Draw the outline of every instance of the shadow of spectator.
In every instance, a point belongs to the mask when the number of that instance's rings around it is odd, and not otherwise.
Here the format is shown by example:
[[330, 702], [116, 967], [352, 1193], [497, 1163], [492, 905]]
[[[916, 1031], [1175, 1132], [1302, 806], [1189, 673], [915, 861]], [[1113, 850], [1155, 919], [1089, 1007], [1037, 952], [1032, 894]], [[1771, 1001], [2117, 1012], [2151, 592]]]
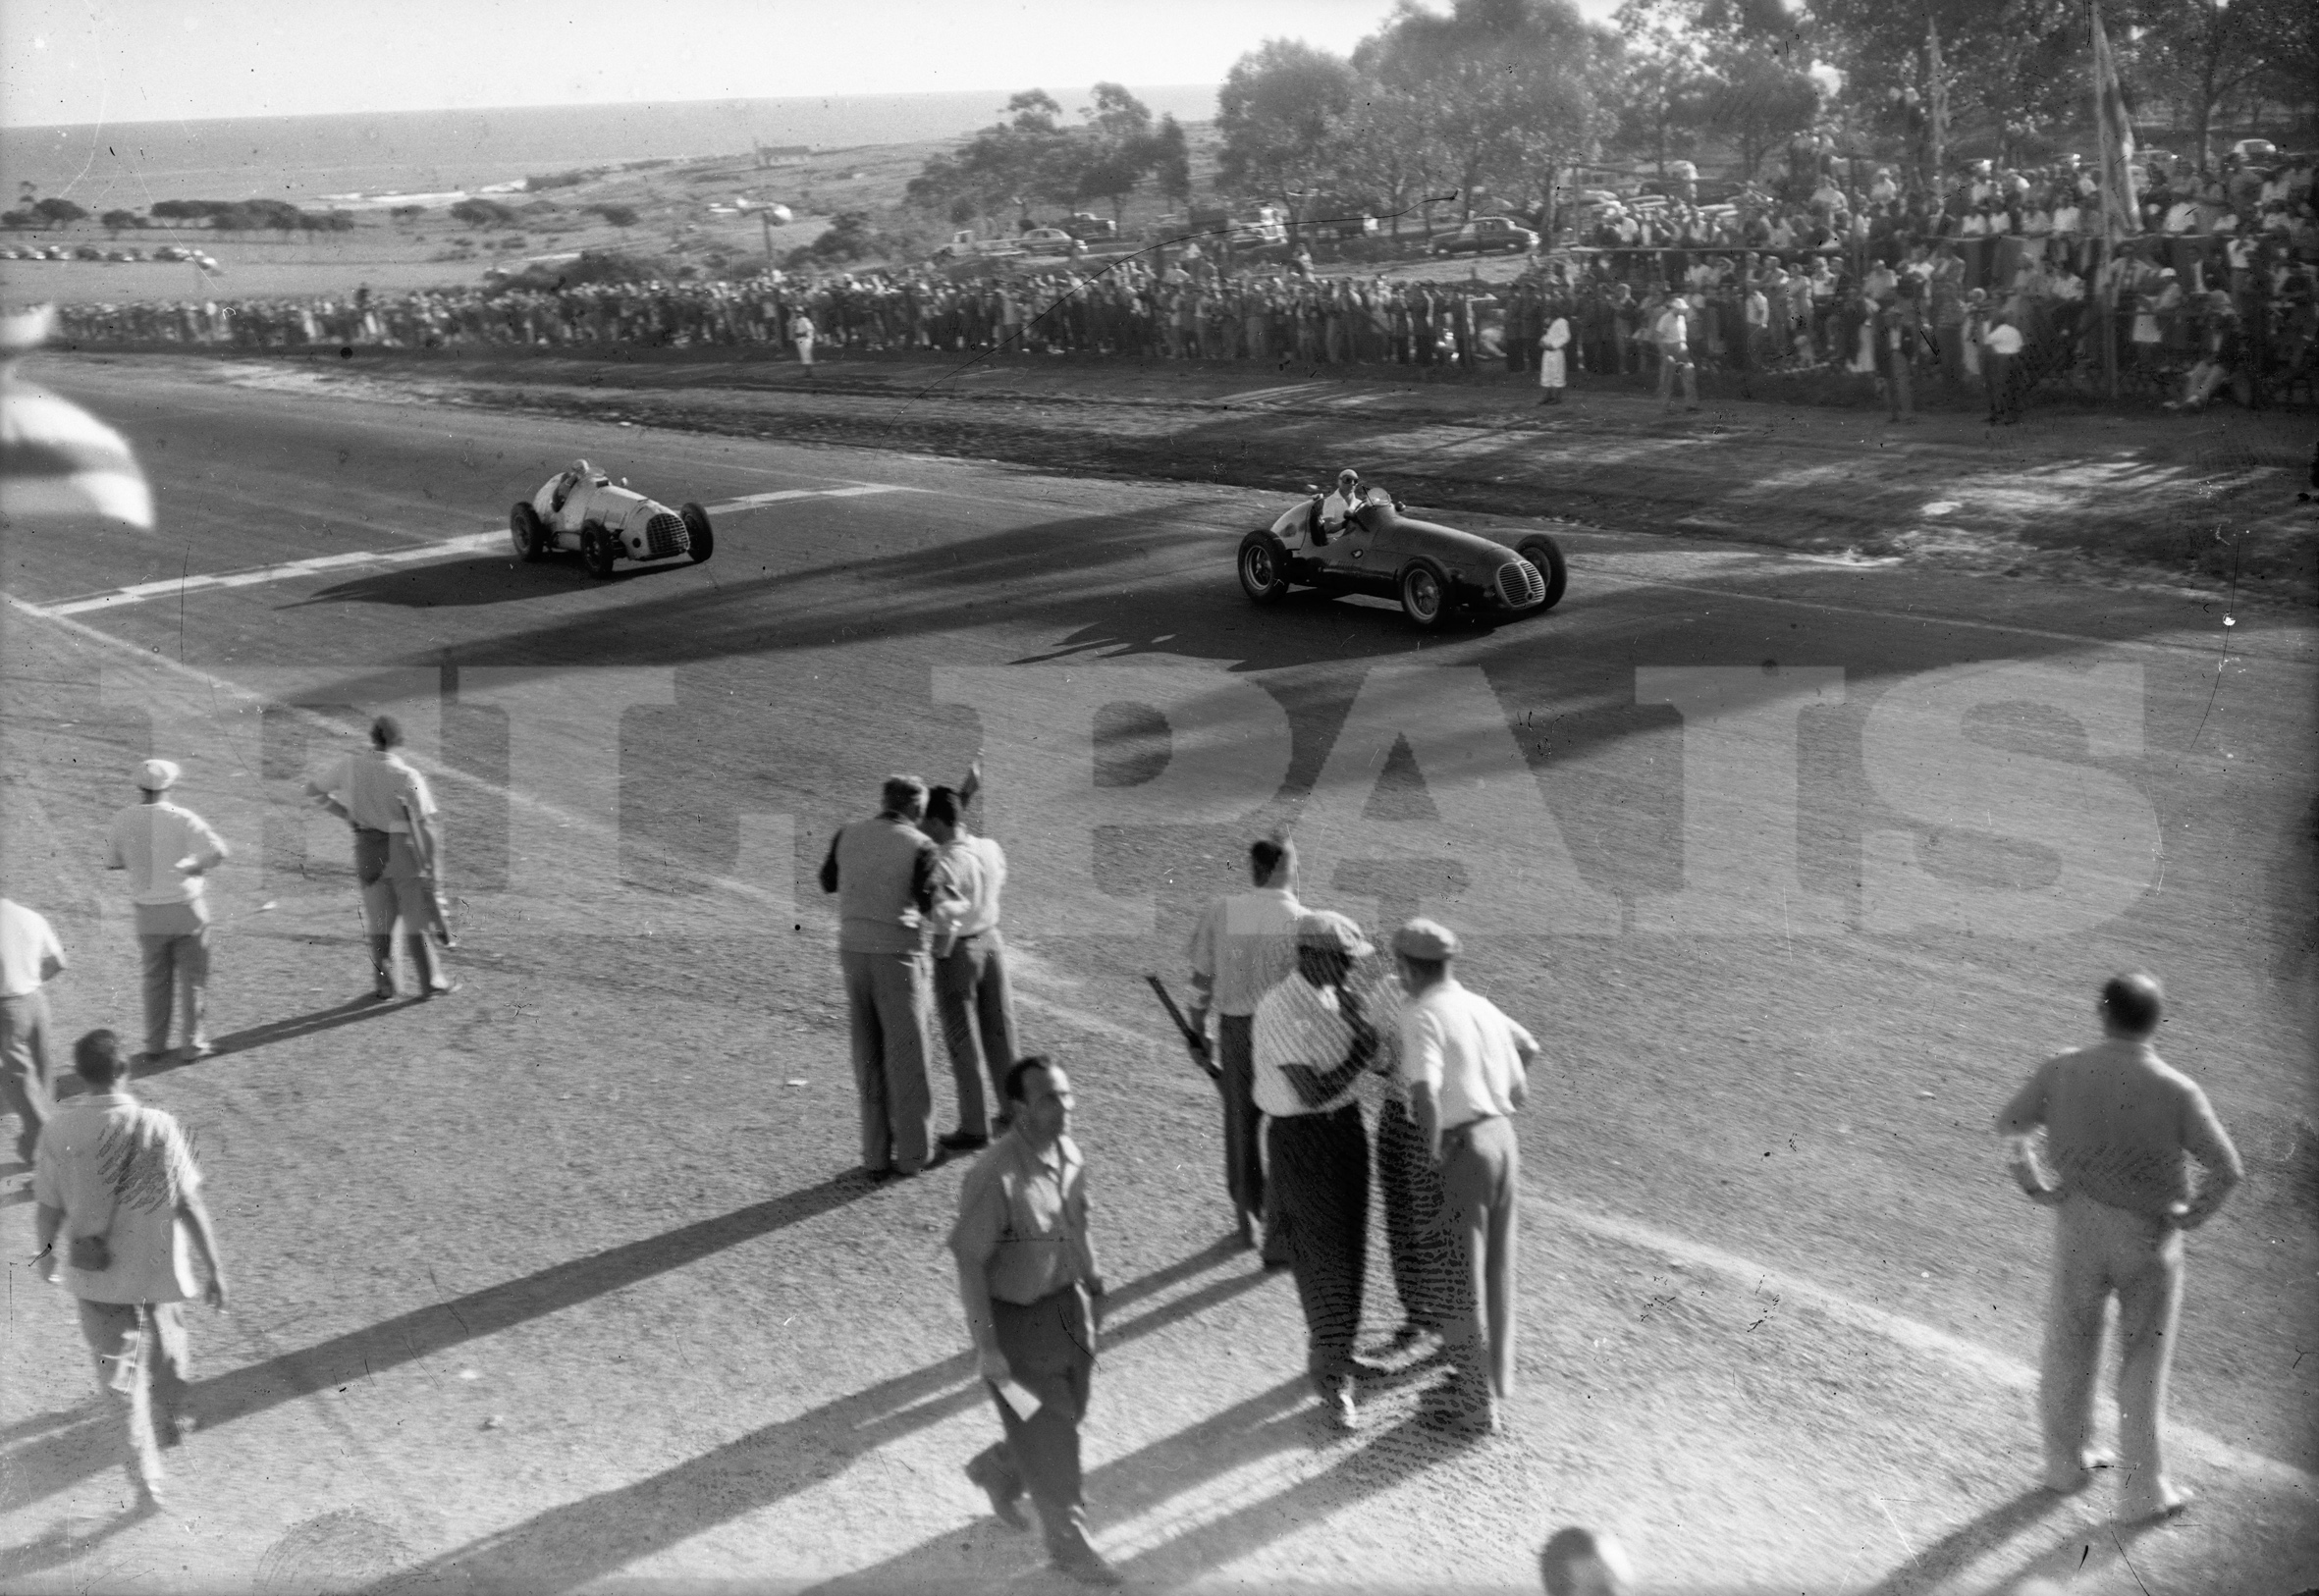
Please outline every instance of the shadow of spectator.
[[148, 1499], [140, 1499], [136, 1504], [116, 1514], [90, 1533], [76, 1533], [70, 1518], [61, 1522], [34, 1539], [18, 1546], [0, 1548], [0, 1580], [14, 1581], [73, 1564], [115, 1535], [158, 1514], [162, 1509]]
[[[386, 1003], [364, 996], [319, 1011], [270, 1022], [215, 1037], [213, 1057], [254, 1050], [272, 1044], [297, 1039], [391, 1013], [419, 1000], [415, 997]], [[151, 1064], [135, 1070], [132, 1077], [139, 1080], [172, 1072], [194, 1062], [180, 1052], [171, 1052]]]
[[[796, 1494], [882, 1446], [988, 1403], [967, 1351], [749, 1433], [648, 1478], [552, 1509], [376, 1583], [378, 1594], [448, 1586], [484, 1591], [516, 1588], [538, 1593], [574, 1589], [726, 1522]], [[1242, 1254], [1221, 1241], [1186, 1258], [1110, 1290], [1104, 1342], [1110, 1347], [1138, 1340], [1273, 1279], [1259, 1268], [1217, 1279], [1123, 1323], [1119, 1310]]]
[[1935, 1588], [1963, 1571], [1968, 1565], [2059, 1509], [2067, 1499], [2033, 1486], [1998, 1506], [1988, 1510], [1920, 1550], [1891, 1569], [1861, 1596], [1897, 1596]]
[[[851, 1172], [772, 1199], [566, 1262], [460, 1297], [434, 1303], [281, 1357], [215, 1376], [192, 1386], [189, 1402], [207, 1431], [370, 1373], [411, 1362], [694, 1263], [712, 1254], [819, 1216], [877, 1190], [867, 1179]], [[34, 1444], [0, 1454], [0, 1511], [13, 1511], [67, 1487], [107, 1465], [111, 1455], [75, 1444], [77, 1433], [97, 1423], [93, 1417]]]

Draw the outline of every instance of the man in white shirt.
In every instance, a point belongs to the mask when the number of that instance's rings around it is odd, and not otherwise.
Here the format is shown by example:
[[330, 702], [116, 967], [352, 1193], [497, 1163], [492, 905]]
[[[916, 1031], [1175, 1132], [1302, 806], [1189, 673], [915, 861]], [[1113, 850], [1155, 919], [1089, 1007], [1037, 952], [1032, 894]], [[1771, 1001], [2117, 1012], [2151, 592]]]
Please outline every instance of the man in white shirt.
[[1487, 1434], [1503, 1427], [1498, 1407], [1511, 1397], [1514, 1363], [1519, 1150], [1509, 1117], [1527, 1098], [1526, 1073], [1539, 1051], [1530, 1033], [1456, 980], [1450, 966], [1460, 947], [1453, 931], [1420, 918], [1401, 927], [1393, 941], [1409, 1002], [1400, 1021], [1403, 1060], [1418, 1125], [1442, 1178], [1446, 1221], [1463, 1242], [1471, 1284], [1459, 1318], [1443, 1328], [1456, 1368], [1433, 1413], [1463, 1428]]
[[1264, 994], [1253, 1019], [1254, 1100], [1266, 1116], [1271, 1191], [1287, 1231], [1287, 1247], [1308, 1330], [1308, 1374], [1340, 1427], [1357, 1425], [1356, 1382], [1365, 1365], [1354, 1357], [1366, 1278], [1370, 1148], [1354, 1086], [1373, 1067], [1379, 1044], [1378, 1020], [1349, 983], [1355, 962], [1375, 951], [1353, 920], [1325, 910], [1301, 915], [1295, 928], [1297, 970]]
[[[199, 1189], [202, 1181], [182, 1129], [171, 1114], [136, 1102], [127, 1089], [128, 1069], [114, 1032], [98, 1029], [76, 1042], [76, 1069], [89, 1091], [70, 1100], [53, 1115], [37, 1148], [33, 1188], [39, 1278], [55, 1283], [62, 1262], [64, 1287], [79, 1300], [80, 1321], [101, 1384], [127, 1418], [128, 1471], [145, 1502], [158, 1506], [163, 1482], [158, 1448], [177, 1445], [193, 1421], [186, 1407], [189, 1354], [180, 1303], [200, 1295], [219, 1310], [227, 1304], [227, 1287], [220, 1250]], [[199, 1250], [210, 1281], [197, 1292], [188, 1242]]]
[[424, 776], [399, 753], [404, 736], [395, 717], [383, 714], [373, 720], [368, 751], [346, 756], [321, 777], [307, 782], [305, 791], [353, 828], [356, 870], [374, 972], [374, 996], [382, 1001], [398, 995], [394, 931], [400, 920], [410, 958], [421, 979], [421, 996], [431, 998], [457, 989], [441, 968], [426, 929], [440, 918], [436, 882], [441, 841], [434, 801]]
[[1655, 315], [1651, 333], [1660, 354], [1657, 393], [1664, 413], [1673, 413], [1675, 385], [1679, 374], [1687, 410], [1699, 410], [1696, 370], [1690, 348], [1689, 305], [1680, 293], [1669, 293]]
[[1258, 1216], [1265, 1220], [1265, 1261], [1272, 1267], [1286, 1267], [1289, 1260], [1275, 1211], [1268, 1203], [1259, 1143], [1260, 1115], [1253, 1098], [1253, 1019], [1259, 1000], [1295, 967], [1294, 926], [1305, 911], [1296, 896], [1296, 851], [1285, 838], [1264, 838], [1251, 844], [1249, 855], [1254, 890], [1216, 897], [1206, 907], [1191, 935], [1188, 955], [1196, 993], [1189, 1020], [1195, 1035], [1205, 1035], [1208, 1013], [1216, 1013], [1216, 1047], [1222, 1096], [1225, 1177], [1242, 1246], [1255, 1246]]
[[46, 918], [6, 898], [0, 898], [0, 1105], [19, 1116], [18, 1146], [20, 1159], [29, 1167], [42, 1127], [54, 1109], [53, 1080], [46, 1050], [49, 1014], [43, 986], [66, 967], [64, 952]]
[[[1016, 1031], [999, 919], [1007, 863], [998, 842], [969, 832], [962, 815], [980, 785], [979, 762], [957, 789], [938, 785], [930, 791], [921, 829], [936, 843], [936, 865], [943, 881], [933, 910], [936, 1005], [951, 1063], [958, 1103], [958, 1128], [938, 1141], [954, 1151], [985, 1147], [994, 1132], [1010, 1127], [1003, 1083], [1016, 1058]], [[991, 1087], [987, 1103], [984, 1091], [986, 1075]], [[988, 1104], [998, 1106], [995, 1121]]]
[[145, 1047], [135, 1062], [152, 1064], [168, 1052], [174, 1008], [182, 1009], [187, 1033], [185, 1055], [189, 1062], [213, 1053], [205, 1032], [206, 994], [210, 972], [209, 917], [204, 896], [205, 875], [230, 856], [226, 844], [198, 815], [163, 798], [182, 776], [181, 767], [165, 759], [143, 761], [136, 777], [142, 801], [117, 812], [110, 825], [107, 866], [128, 873], [141, 954]]

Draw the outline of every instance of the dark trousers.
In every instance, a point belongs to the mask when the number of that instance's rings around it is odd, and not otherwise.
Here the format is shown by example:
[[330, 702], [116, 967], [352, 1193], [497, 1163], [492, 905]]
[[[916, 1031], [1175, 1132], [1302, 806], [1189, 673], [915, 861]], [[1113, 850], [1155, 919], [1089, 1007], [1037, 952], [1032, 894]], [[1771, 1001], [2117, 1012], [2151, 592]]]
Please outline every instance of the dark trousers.
[[935, 996], [957, 1093], [959, 1129], [973, 1135], [988, 1135], [992, 1126], [982, 1085], [987, 1075], [991, 1088], [989, 1102], [1005, 1114], [1004, 1079], [1017, 1055], [1010, 990], [1000, 933], [995, 930], [959, 939], [950, 952], [935, 963]]
[[839, 958], [849, 1008], [852, 1059], [860, 1110], [862, 1164], [873, 1172], [894, 1166], [911, 1175], [924, 1167], [931, 1155], [934, 1135], [932, 1102], [926, 1064], [931, 1001], [931, 960], [925, 952], [886, 953], [840, 950]]
[[1041, 1400], [1039, 1409], [1027, 1419], [1020, 1418], [993, 1387], [988, 1387], [1005, 1435], [968, 1463], [967, 1472], [978, 1480], [989, 1480], [1009, 1497], [1027, 1490], [1036, 1504], [1049, 1550], [1059, 1557], [1086, 1546], [1079, 1428], [1089, 1405], [1096, 1342], [1091, 1303], [1082, 1288], [1076, 1285], [1026, 1305], [992, 1300], [996, 1340], [1016, 1381]]
[[1361, 1318], [1366, 1273], [1370, 1155], [1359, 1103], [1349, 1103], [1335, 1111], [1269, 1118], [1267, 1131], [1276, 1201], [1287, 1222], [1288, 1251], [1308, 1330], [1308, 1370], [1316, 1387], [1324, 1396], [1350, 1372]]
[[1262, 1116], [1253, 1098], [1253, 1016], [1218, 1016], [1217, 1051], [1223, 1111], [1224, 1165], [1227, 1190], [1238, 1214], [1253, 1224], [1260, 1216], [1265, 1224], [1268, 1256], [1275, 1246], [1280, 1217], [1268, 1192], [1261, 1152], [1260, 1131]]
[[39, 1134], [53, 1108], [53, 1083], [47, 1053], [48, 1007], [44, 992], [37, 990], [18, 996], [0, 996], [0, 1105], [19, 1116], [18, 1147], [21, 1160], [30, 1165]]
[[1443, 1333], [1463, 1312], [1469, 1290], [1463, 1246], [1445, 1221], [1441, 1176], [1432, 1163], [1414, 1116], [1396, 1099], [1388, 1098], [1377, 1121], [1375, 1152], [1392, 1273], [1405, 1319], [1416, 1328]]

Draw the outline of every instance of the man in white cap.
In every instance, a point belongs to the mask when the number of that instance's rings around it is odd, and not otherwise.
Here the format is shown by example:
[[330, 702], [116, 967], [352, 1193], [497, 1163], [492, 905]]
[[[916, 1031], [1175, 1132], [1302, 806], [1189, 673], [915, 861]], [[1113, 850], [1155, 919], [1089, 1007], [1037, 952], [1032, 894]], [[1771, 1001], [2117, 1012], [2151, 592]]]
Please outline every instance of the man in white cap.
[[1510, 1398], [1514, 1369], [1517, 1209], [1520, 1158], [1510, 1117], [1527, 1098], [1526, 1073], [1539, 1051], [1532, 1036], [1485, 998], [1463, 987], [1450, 968], [1460, 943], [1451, 930], [1422, 917], [1406, 923], [1392, 941], [1409, 1002], [1400, 1021], [1403, 1063], [1419, 1128], [1443, 1181], [1444, 1221], [1461, 1241], [1471, 1282], [1460, 1312], [1443, 1330], [1456, 1369], [1432, 1414], [1472, 1432], [1488, 1433], [1503, 1427], [1498, 1406]]
[[145, 1047], [133, 1064], [156, 1063], [168, 1052], [174, 1008], [182, 1009], [187, 1037], [184, 1055], [189, 1062], [212, 1054], [205, 1028], [206, 993], [210, 972], [209, 916], [205, 900], [205, 876], [230, 855], [226, 844], [201, 817], [164, 797], [183, 775], [179, 765], [162, 758], [143, 761], [136, 776], [142, 799], [117, 813], [110, 825], [107, 866], [128, 872], [141, 954]]
[[1354, 1085], [1375, 1063], [1380, 1040], [1378, 1019], [1349, 983], [1356, 962], [1375, 951], [1355, 922], [1337, 912], [1305, 912], [1295, 923], [1296, 971], [1269, 989], [1258, 1003], [1253, 1026], [1254, 1097], [1266, 1116], [1270, 1183], [1287, 1235], [1287, 1250], [1308, 1329], [1308, 1370], [1316, 1390], [1341, 1427], [1357, 1424], [1356, 1381], [1362, 1367], [1354, 1356], [1366, 1277], [1370, 1148]]

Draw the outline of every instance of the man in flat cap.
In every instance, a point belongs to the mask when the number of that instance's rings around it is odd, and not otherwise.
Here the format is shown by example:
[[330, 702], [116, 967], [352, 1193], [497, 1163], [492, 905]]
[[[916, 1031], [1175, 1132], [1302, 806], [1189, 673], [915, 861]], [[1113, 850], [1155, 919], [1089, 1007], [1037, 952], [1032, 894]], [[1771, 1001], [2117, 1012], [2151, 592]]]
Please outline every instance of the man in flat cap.
[[1258, 1217], [1265, 1222], [1265, 1261], [1271, 1266], [1286, 1266], [1285, 1237], [1267, 1194], [1260, 1149], [1260, 1112], [1253, 1099], [1252, 1032], [1254, 1014], [1261, 998], [1295, 968], [1294, 928], [1304, 910], [1296, 895], [1297, 856], [1293, 843], [1282, 837], [1265, 837], [1250, 844], [1249, 863], [1253, 890], [1216, 897], [1208, 904], [1190, 938], [1189, 960], [1196, 996], [1189, 1019], [1195, 1034], [1203, 1035], [1212, 1006], [1217, 1015], [1216, 1050], [1222, 1099], [1225, 1177], [1242, 1246], [1255, 1246]]
[[395, 716], [379, 715], [371, 725], [368, 751], [344, 757], [323, 776], [306, 784], [307, 793], [352, 827], [356, 869], [374, 975], [374, 996], [382, 1001], [397, 996], [396, 930], [399, 923], [424, 997], [431, 998], [456, 989], [439, 963], [427, 929], [441, 922], [437, 880], [441, 842], [436, 807], [425, 777], [403, 757], [404, 732]]
[[226, 844], [201, 817], [163, 796], [182, 778], [181, 767], [166, 759], [148, 759], [139, 766], [136, 776], [141, 801], [116, 813], [109, 827], [107, 867], [128, 872], [141, 958], [145, 1046], [132, 1064], [152, 1065], [168, 1053], [174, 1010], [182, 1011], [187, 1038], [183, 1054], [189, 1062], [212, 1054], [205, 1024], [206, 994], [210, 972], [210, 919], [205, 900], [205, 875], [230, 856]]
[[1421, 917], [1397, 931], [1393, 944], [1408, 999], [1401, 1021], [1403, 1065], [1420, 1130], [1442, 1180], [1445, 1222], [1460, 1239], [1470, 1283], [1459, 1312], [1442, 1328], [1456, 1367], [1431, 1414], [1471, 1433], [1492, 1433], [1503, 1427], [1499, 1408], [1511, 1396], [1514, 1362], [1519, 1151], [1510, 1117], [1527, 1098], [1526, 1073], [1539, 1051], [1532, 1036], [1485, 998], [1462, 986], [1451, 969], [1460, 941], [1448, 928]]
[[1356, 962], [1375, 951], [1355, 922], [1338, 913], [1313, 910], [1294, 922], [1296, 971], [1270, 988], [1258, 1003], [1253, 1026], [1254, 1098], [1266, 1117], [1270, 1182], [1286, 1231], [1287, 1250], [1308, 1329], [1308, 1371], [1317, 1391], [1338, 1424], [1349, 1429], [1358, 1423], [1356, 1385], [1361, 1366], [1353, 1356], [1365, 1287], [1370, 1148], [1354, 1085], [1373, 1066], [1380, 1043], [1379, 1019], [1350, 982]]

